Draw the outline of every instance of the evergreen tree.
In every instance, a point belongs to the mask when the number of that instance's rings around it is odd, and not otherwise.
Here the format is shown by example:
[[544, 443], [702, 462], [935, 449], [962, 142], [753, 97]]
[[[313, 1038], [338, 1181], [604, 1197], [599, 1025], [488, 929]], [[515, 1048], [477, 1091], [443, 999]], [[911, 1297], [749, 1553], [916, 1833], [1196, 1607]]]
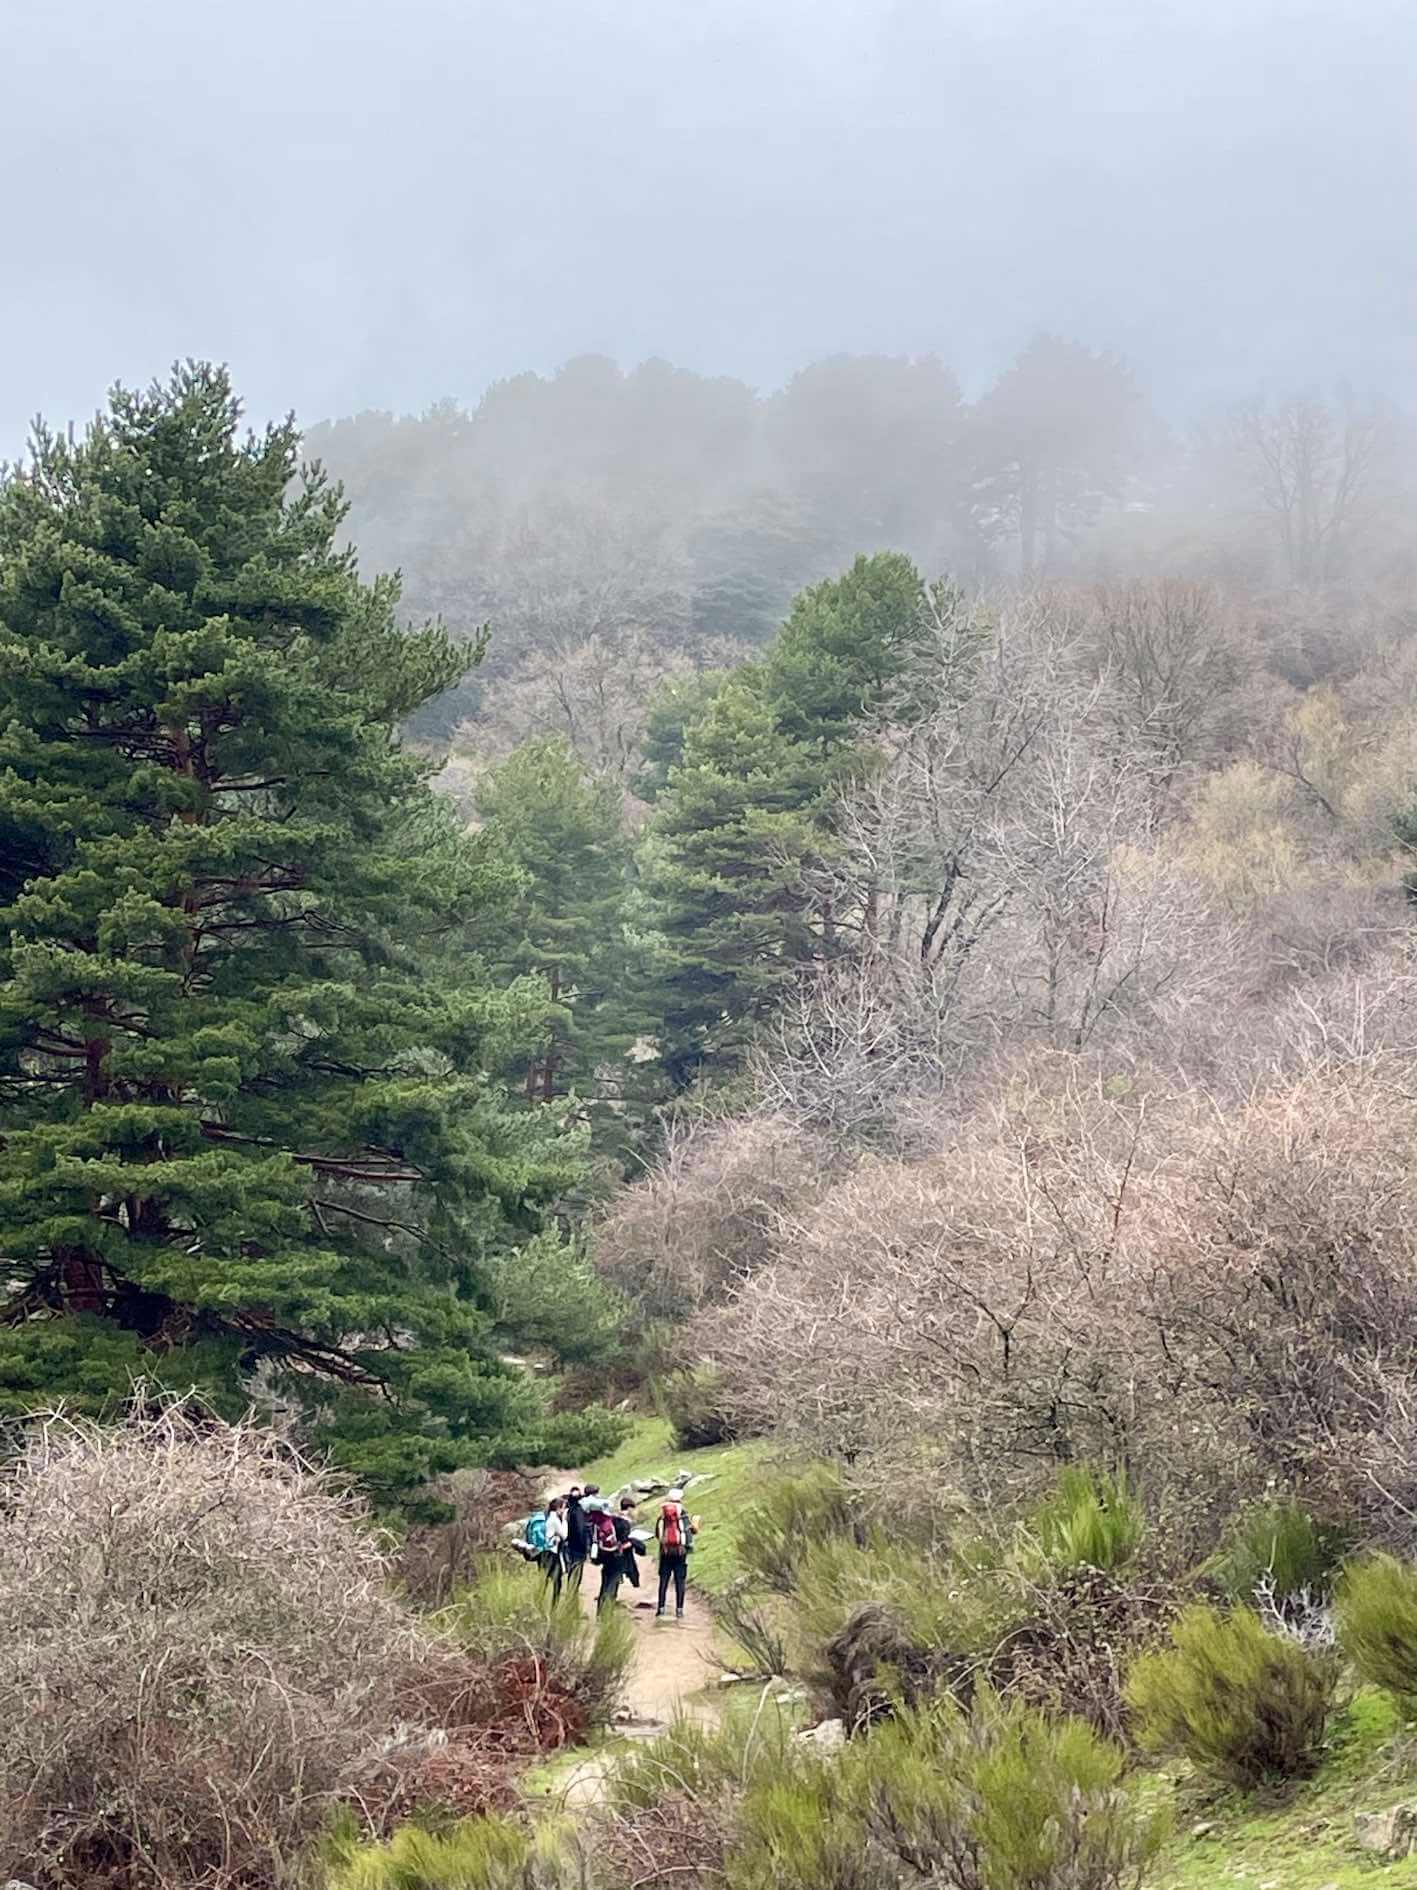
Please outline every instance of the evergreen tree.
[[643, 845], [643, 869], [667, 960], [660, 989], [662, 1063], [677, 1088], [705, 1068], [719, 1073], [736, 1065], [753, 1022], [767, 1013], [794, 972], [814, 954], [815, 942], [803, 880], [820, 838], [817, 815], [823, 777], [819, 759], [783, 733], [763, 670], [745, 667], [720, 688], [702, 717], [685, 728], [682, 760], [672, 770]]
[[521, 875], [521, 890], [508, 916], [499, 916], [485, 947], [488, 963], [499, 975], [532, 978], [544, 999], [544, 1013], [530, 1042], [520, 1046], [519, 1082], [527, 1101], [549, 1103], [575, 1092], [581, 1099], [622, 1095], [628, 1053], [642, 1026], [635, 1007], [636, 979], [624, 928], [629, 856], [618, 791], [608, 781], [591, 779], [564, 738], [546, 737], [524, 743], [478, 783], [477, 806], [492, 845]]
[[395, 733], [413, 706], [457, 680], [468, 660], [438, 629], [400, 630], [393, 582], [359, 583], [352, 553], [336, 549], [343, 504], [316, 469], [298, 480], [298, 437], [292, 422], [244, 439], [225, 373], [192, 364], [143, 396], [122, 391], [78, 444], [38, 431], [31, 460], [0, 490], [0, 847], [8, 904], [0, 918], [0, 1408], [19, 1411], [60, 1398], [99, 1409], [142, 1374], [174, 1388], [198, 1385], [224, 1410], [267, 1395], [304, 1406], [319, 1440], [388, 1496], [456, 1463], [538, 1446], [535, 1395], [496, 1355], [477, 1259], [537, 1230], [540, 1206], [573, 1178], [578, 1164], [551, 1122], [508, 1110], [487, 1071], [527, 1026], [528, 994], [500, 996], [453, 955], [457, 934], [515, 893], [511, 875], [456, 825]]
[[805, 965], [841, 948], [826, 896], [811, 890], [831, 849], [834, 810], [840, 790], [854, 771], [872, 763], [871, 739], [920, 685], [931, 620], [925, 588], [912, 562], [899, 552], [858, 558], [846, 574], [803, 591], [762, 664], [741, 668], [699, 700], [682, 692], [665, 700], [651, 719], [649, 754], [658, 794], [643, 850], [645, 880], [667, 956], [662, 989], [661, 1053], [671, 1080], [679, 1087], [702, 1071], [721, 1074], [736, 1067], [752, 1029]]
[[635, 793], [644, 801], [655, 803], [667, 787], [671, 771], [682, 762], [686, 728], [707, 714], [708, 709], [727, 678], [727, 671], [712, 670], [668, 677], [654, 692], [647, 709], [641, 747], [643, 757], [634, 782]]
[[900, 693], [929, 635], [926, 589], [917, 568], [903, 552], [886, 552], [857, 558], [842, 576], [811, 586], [798, 595], [767, 660], [769, 685], [777, 699], [781, 727], [825, 759], [858, 745], [863, 732], [874, 730], [900, 706]]

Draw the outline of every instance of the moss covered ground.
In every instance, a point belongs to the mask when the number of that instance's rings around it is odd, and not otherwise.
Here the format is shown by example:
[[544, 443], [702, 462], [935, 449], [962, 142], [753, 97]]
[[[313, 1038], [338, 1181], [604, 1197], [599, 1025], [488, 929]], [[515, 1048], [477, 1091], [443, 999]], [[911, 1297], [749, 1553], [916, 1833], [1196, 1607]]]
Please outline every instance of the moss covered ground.
[[1156, 1775], [1155, 1788], [1174, 1797], [1177, 1830], [1149, 1890], [1379, 1890], [1379, 1886], [1417, 1886], [1417, 1860], [1383, 1861], [1361, 1851], [1354, 1842], [1354, 1813], [1380, 1810], [1417, 1796], [1417, 1750], [1387, 1697], [1363, 1689], [1335, 1723], [1327, 1761], [1315, 1779], [1280, 1792], [1243, 1797], [1207, 1795], [1183, 1775]]

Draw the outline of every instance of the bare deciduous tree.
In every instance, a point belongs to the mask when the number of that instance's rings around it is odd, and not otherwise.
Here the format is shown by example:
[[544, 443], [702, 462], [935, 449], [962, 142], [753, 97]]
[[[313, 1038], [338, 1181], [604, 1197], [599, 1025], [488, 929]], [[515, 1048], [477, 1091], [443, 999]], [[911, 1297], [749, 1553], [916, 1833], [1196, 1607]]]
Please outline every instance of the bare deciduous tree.
[[825, 896], [847, 951], [812, 975], [783, 1012], [757, 1058], [760, 1087], [777, 1110], [836, 1135], [878, 1130], [902, 1097], [946, 1088], [1001, 1043], [1031, 1040], [1082, 1050], [1101, 1033], [1153, 1035], [1164, 1015], [1173, 1026], [1232, 976], [1236, 929], [1216, 916], [1180, 857], [1161, 846], [1153, 756], [1116, 740], [1117, 712], [1110, 675], [1099, 673], [1082, 636], [1087, 622], [1066, 598], [1015, 598], [989, 617], [940, 616], [938, 672], [950, 685], [929, 692], [935, 707], [901, 735], [885, 763], [849, 792], [838, 812]]
[[1324, 582], [1339, 574], [1351, 535], [1370, 502], [1390, 428], [1387, 413], [1377, 401], [1359, 402], [1348, 394], [1333, 403], [1313, 393], [1295, 394], [1273, 406], [1258, 398], [1236, 408], [1231, 417], [1231, 437], [1252, 490], [1254, 502], [1270, 519], [1290, 582], [1303, 585]]

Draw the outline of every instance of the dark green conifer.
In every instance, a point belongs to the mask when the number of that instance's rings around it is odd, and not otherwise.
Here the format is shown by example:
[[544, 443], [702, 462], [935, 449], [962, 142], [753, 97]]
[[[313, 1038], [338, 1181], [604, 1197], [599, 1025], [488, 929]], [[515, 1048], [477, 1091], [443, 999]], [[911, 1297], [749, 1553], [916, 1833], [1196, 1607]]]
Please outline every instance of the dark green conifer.
[[539, 1226], [539, 1207], [575, 1176], [577, 1158], [550, 1120], [510, 1111], [488, 1071], [529, 1027], [530, 993], [509, 1000], [456, 956], [455, 940], [515, 894], [515, 878], [458, 828], [396, 732], [415, 705], [458, 680], [468, 659], [438, 628], [400, 630], [392, 581], [365, 586], [336, 542], [344, 507], [317, 471], [300, 478], [294, 424], [243, 438], [225, 373], [191, 364], [145, 395], [120, 392], [79, 443], [38, 432], [31, 460], [0, 491], [0, 1053], [0, 1409], [19, 1411], [61, 1398], [91, 1410], [123, 1395], [134, 1376], [199, 1388], [228, 1410], [259, 1394], [300, 1405], [335, 1456], [390, 1495], [451, 1464], [535, 1445], [536, 1401], [496, 1354], [478, 1261]]

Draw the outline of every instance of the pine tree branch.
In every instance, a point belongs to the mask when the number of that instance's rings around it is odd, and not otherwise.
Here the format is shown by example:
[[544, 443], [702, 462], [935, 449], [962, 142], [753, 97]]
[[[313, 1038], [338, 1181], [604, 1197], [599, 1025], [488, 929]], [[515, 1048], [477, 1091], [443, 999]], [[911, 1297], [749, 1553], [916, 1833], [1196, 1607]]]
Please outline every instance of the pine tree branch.
[[[372, 1159], [355, 1156], [331, 1156], [312, 1153], [293, 1153], [274, 1138], [247, 1135], [203, 1119], [199, 1127], [209, 1140], [266, 1148], [289, 1154], [291, 1161], [310, 1167], [319, 1173], [346, 1179], [375, 1183], [398, 1182], [415, 1183], [425, 1181], [426, 1177], [421, 1171], [410, 1168], [395, 1152], [369, 1151]], [[401, 1166], [390, 1167], [382, 1164], [402, 1162]]]

